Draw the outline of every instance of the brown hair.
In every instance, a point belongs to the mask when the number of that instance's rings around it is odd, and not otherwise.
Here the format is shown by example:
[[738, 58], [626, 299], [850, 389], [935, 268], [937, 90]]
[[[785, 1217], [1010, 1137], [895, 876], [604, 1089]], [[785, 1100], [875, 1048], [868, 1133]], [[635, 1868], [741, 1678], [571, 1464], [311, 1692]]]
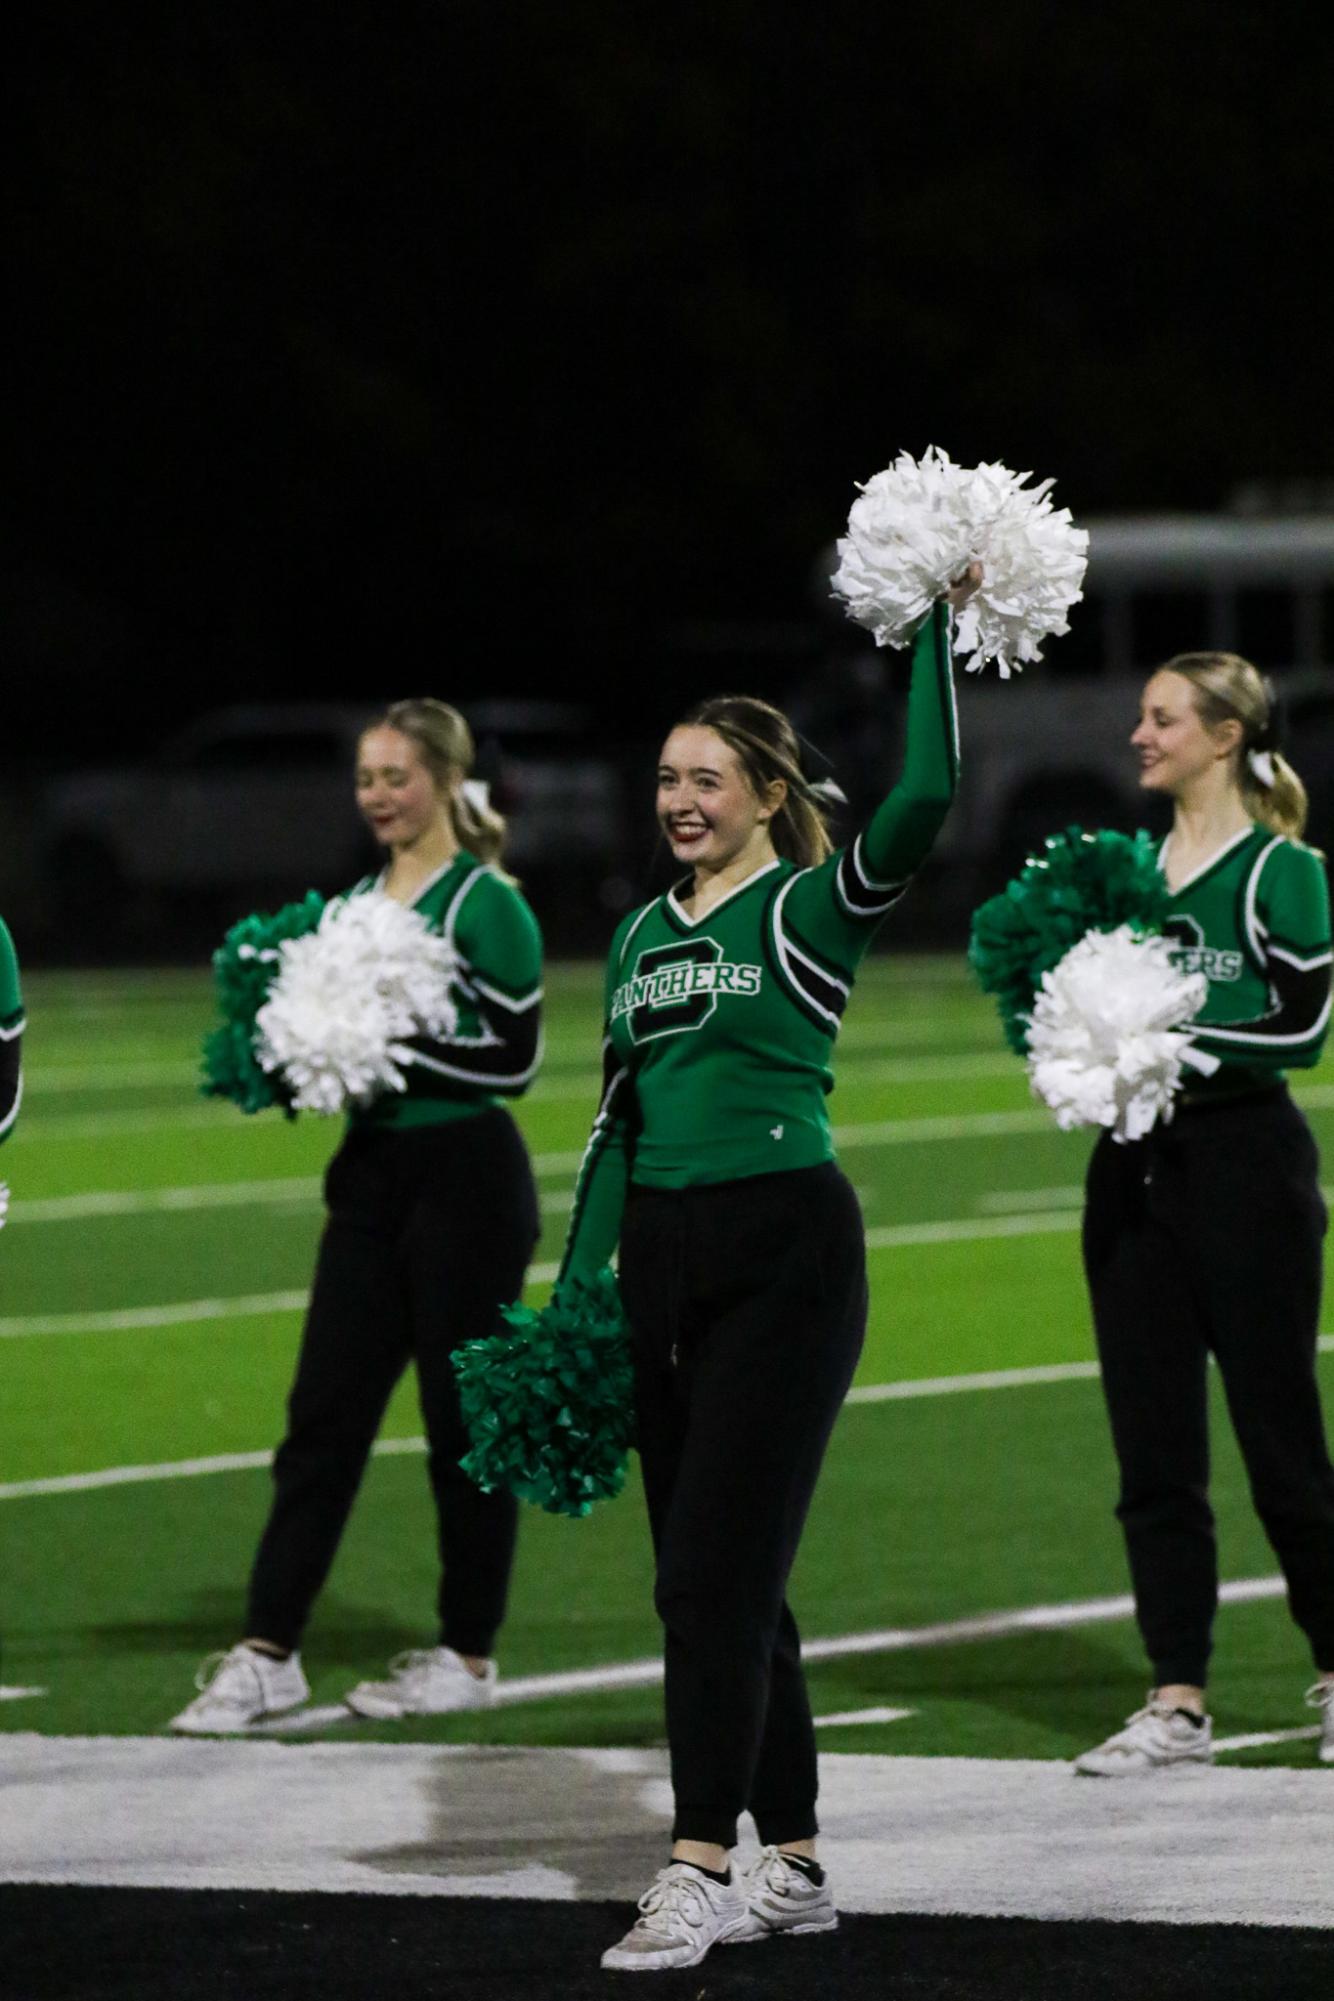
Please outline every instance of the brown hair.
[[834, 850], [820, 799], [801, 769], [800, 745], [792, 724], [781, 711], [758, 698], [726, 694], [703, 701], [682, 719], [683, 726], [704, 727], [713, 731], [734, 752], [753, 791], [762, 798], [775, 780], [783, 780], [787, 787], [786, 797], [769, 824], [775, 852], [805, 868], [819, 863]]
[[449, 704], [431, 697], [394, 701], [362, 731], [383, 726], [397, 730], [413, 743], [445, 802], [457, 841], [484, 862], [500, 862], [506, 835], [506, 823], [503, 816], [465, 791], [463, 782], [472, 771], [475, 755], [472, 733], [462, 715]]
[[[1274, 695], [1262, 674], [1240, 655], [1220, 650], [1183, 653], [1167, 661], [1161, 671], [1175, 674], [1191, 683], [1195, 708], [1207, 730], [1232, 719], [1240, 723], [1243, 731], [1237, 764], [1237, 783], [1250, 816], [1276, 834], [1299, 840], [1306, 825], [1308, 806], [1306, 791], [1297, 773], [1276, 748]], [[1273, 767], [1273, 784], [1265, 784], [1252, 768], [1248, 752], [1267, 752]]]

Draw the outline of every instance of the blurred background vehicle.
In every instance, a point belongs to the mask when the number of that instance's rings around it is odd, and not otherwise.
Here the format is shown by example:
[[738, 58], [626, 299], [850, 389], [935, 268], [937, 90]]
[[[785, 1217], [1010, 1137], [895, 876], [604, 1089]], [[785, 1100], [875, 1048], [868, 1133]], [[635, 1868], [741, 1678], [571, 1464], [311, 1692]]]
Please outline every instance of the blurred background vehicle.
[[[1001, 886], [1045, 836], [1067, 825], [1158, 828], [1158, 803], [1141, 795], [1128, 741], [1144, 676], [1172, 653], [1202, 646], [1238, 649], [1277, 677], [1293, 760], [1311, 791], [1310, 841], [1334, 848], [1334, 513], [1153, 515], [1092, 519], [1085, 601], [1075, 607], [1070, 629], [1016, 685], [1001, 683], [993, 668], [960, 677], [964, 780], [942, 837], [896, 926], [895, 943], [959, 944], [975, 903]], [[311, 887], [332, 892], [377, 863], [354, 806], [350, 784], [357, 732], [377, 704], [289, 702], [212, 709], [137, 763], [49, 776], [36, 796], [25, 930], [38, 957], [198, 955], [237, 914], [285, 901]], [[744, 629], [647, 659], [607, 703], [513, 696], [458, 697], [478, 743], [478, 768], [512, 827], [507, 859], [538, 905], [553, 953], [600, 952], [616, 917], [668, 879], [651, 814], [652, 765], [661, 733], [690, 700], [726, 686], [761, 687], [789, 706], [820, 770], [834, 774], [850, 798], [841, 833], [872, 809], [899, 757], [906, 655], [880, 652], [827, 601], [832, 549], [814, 569], [818, 610], [799, 631], [748, 634]], [[8, 843], [10, 905], [24, 906], [20, 842]]]
[[[116, 948], [151, 950], [159, 924], [167, 920], [177, 953], [196, 949], [246, 910], [289, 901], [311, 886], [329, 894], [378, 866], [379, 853], [354, 806], [352, 780], [358, 734], [377, 704], [248, 704], [210, 711], [142, 762], [53, 777], [38, 804], [38, 854], [51, 927], [70, 954]], [[620, 912], [632, 893], [624, 872], [626, 785], [614, 749], [598, 739], [590, 711], [572, 703], [485, 699], [460, 703], [478, 740], [478, 771], [512, 824], [507, 863], [558, 908], [565, 933], [605, 932], [607, 911]]]

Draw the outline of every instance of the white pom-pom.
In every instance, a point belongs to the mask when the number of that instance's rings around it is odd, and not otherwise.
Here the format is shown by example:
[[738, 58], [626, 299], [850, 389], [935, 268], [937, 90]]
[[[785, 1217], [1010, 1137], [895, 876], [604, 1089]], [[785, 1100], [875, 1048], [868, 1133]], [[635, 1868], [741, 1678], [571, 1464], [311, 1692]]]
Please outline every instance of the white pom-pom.
[[1208, 989], [1203, 974], [1182, 975], [1173, 963], [1173, 948], [1163, 937], [1144, 937], [1124, 924], [1112, 932], [1088, 932], [1044, 978], [1031, 1015], [1028, 1039], [1030, 1080], [1034, 1091], [1050, 1108], [1063, 1129], [1094, 1125], [1109, 1128], [1118, 1142], [1141, 1138], [1158, 1119], [1171, 1119], [1187, 1036], [1181, 1032], [1203, 1003]]
[[957, 467], [946, 453], [930, 445], [919, 462], [906, 452], [865, 484], [850, 511], [847, 536], [838, 542], [840, 563], [831, 581], [834, 592], [845, 600], [849, 616], [872, 631], [878, 645], [902, 646], [930, 608], [973, 561], [982, 564], [984, 582], [960, 613], [955, 648], [973, 672], [993, 658], [1002, 678], [1039, 656], [1043, 639], [1068, 631], [1068, 608], [1081, 598], [1089, 534], [1073, 526], [1068, 510], [1051, 507], [1051, 479], [1027, 488], [1030, 473], [1014, 474], [999, 464]]
[[292, 1091], [294, 1108], [332, 1114], [367, 1103], [386, 1090], [404, 1090], [405, 1039], [420, 1034], [437, 1037], [453, 1033], [458, 1010], [451, 989], [458, 961], [451, 945], [417, 913], [377, 890], [329, 902], [315, 931], [280, 945], [280, 969], [256, 1018], [256, 1057], [266, 1071], [281, 1071]]

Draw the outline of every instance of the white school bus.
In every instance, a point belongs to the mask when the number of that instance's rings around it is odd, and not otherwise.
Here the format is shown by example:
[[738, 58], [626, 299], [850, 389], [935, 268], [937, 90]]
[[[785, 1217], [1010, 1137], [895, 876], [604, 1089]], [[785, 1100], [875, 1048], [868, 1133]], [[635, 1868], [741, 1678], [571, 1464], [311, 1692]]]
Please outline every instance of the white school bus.
[[1334, 843], [1334, 514], [1275, 517], [1167, 515], [1086, 520], [1091, 545], [1084, 599], [1071, 610], [1069, 635], [1046, 642], [1043, 661], [1024, 670], [1021, 683], [1000, 684], [993, 669], [958, 676], [966, 773], [940, 851], [965, 869], [982, 895], [1001, 885], [1043, 837], [1064, 826], [1165, 826], [1162, 804], [1139, 792], [1136, 761], [1128, 743], [1144, 679], [1172, 654], [1205, 648], [1238, 651], [1275, 679], [1284, 715], [1285, 747], [1311, 793], [1310, 841], [1328, 851]]

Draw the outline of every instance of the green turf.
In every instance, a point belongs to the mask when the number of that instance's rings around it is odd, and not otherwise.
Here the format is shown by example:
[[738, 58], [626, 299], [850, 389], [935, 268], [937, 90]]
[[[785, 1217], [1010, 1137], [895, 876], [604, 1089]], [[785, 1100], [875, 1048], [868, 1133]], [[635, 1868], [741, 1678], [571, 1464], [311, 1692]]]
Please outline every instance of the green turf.
[[[319, 1225], [317, 1178], [339, 1134], [329, 1122], [243, 1117], [192, 1094], [193, 1064], [208, 1012], [207, 982], [190, 973], [34, 977], [30, 982], [30, 1087], [19, 1131], [0, 1157], [16, 1208], [0, 1244], [1, 1483], [270, 1449], [279, 1433], [300, 1312], [271, 1310], [161, 1326], [89, 1331], [86, 1316], [186, 1302], [299, 1293], [308, 1282]], [[866, 969], [845, 1031], [832, 1110], [871, 1234], [872, 1309], [862, 1385], [1087, 1360], [1092, 1352], [1075, 1223], [1087, 1138], [1059, 1134], [1035, 1115], [1019, 1065], [1004, 1056], [994, 1018], [957, 960], [879, 960]], [[1114, 1471], [1096, 1382], [1078, 1381], [855, 1405], [841, 1419], [794, 1580], [793, 1598], [808, 1636], [844, 1634], [1125, 1591], [1124, 1563], [1111, 1513]], [[185, 1700], [200, 1655], [231, 1640], [268, 1490], [262, 1469], [0, 1500], [0, 1561], [6, 1616], [0, 1683], [46, 1687], [45, 1697], [0, 1704], [0, 1728], [118, 1732], [156, 1729]], [[821, 1735], [831, 1749], [1053, 1756], [1075, 1751], [1141, 1698], [1144, 1674], [1132, 1623], [840, 1658], [811, 1668], [816, 1713], [889, 1705], [916, 1712], [896, 1724], [839, 1726]], [[634, 1490], [580, 1525], [526, 1515], [502, 1660], [508, 1675], [592, 1666], [656, 1653], [646, 1529]], [[376, 1460], [305, 1647], [317, 1700], [329, 1700], [396, 1650], [430, 1640], [435, 1585], [433, 1528], [420, 1456]], [[519, 1109], [547, 1207], [540, 1259], [553, 1259], [596, 1091], [599, 971], [565, 966], [550, 979], [550, 1052], [541, 1083]], [[1236, 1732], [1297, 1726], [1308, 1662], [1279, 1601], [1222, 1611], [1214, 1699], [1221, 1728]], [[659, 1692], [647, 1688], [550, 1700], [406, 1729], [442, 1741], [648, 1743], [661, 1736]], [[1225, 1577], [1273, 1572], [1222, 1419], [1215, 1486]], [[1049, 1233], [875, 1246], [875, 1234], [935, 1223], [979, 1234], [1004, 1213], [1067, 1218]], [[901, 1122], [1018, 1114], [1020, 1131], [896, 1140]], [[402, 1385], [384, 1429], [394, 1439], [420, 1430], [411, 1386]], [[268, 1181], [279, 1187], [219, 1205], [208, 1190]], [[96, 1214], [95, 1195], [129, 1198], [130, 1213]], [[71, 1331], [34, 1332], [33, 1316], [69, 1316]], [[1300, 1744], [1243, 1756], [1307, 1761]], [[1313, 1124], [1330, 1122], [1318, 1078]], [[177, 1207], [145, 1207], [150, 1190]]]

